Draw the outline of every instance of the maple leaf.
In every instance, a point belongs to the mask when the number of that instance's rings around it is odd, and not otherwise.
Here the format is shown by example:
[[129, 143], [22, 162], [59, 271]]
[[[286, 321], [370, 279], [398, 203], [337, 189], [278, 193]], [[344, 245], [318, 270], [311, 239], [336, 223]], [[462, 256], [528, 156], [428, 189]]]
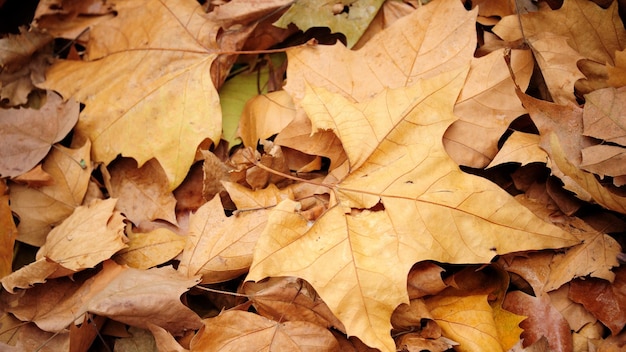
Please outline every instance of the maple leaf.
[[[259, 280], [267, 276], [297, 276], [309, 281], [345, 326], [348, 334], [359, 336], [366, 344], [387, 351], [395, 350], [389, 331], [391, 327], [389, 317], [399, 303], [408, 303], [406, 275], [415, 262], [429, 259], [449, 263], [488, 263], [495, 255], [515, 251], [571, 246], [578, 242], [574, 237], [537, 217], [496, 185], [482, 178], [463, 173], [444, 151], [441, 137], [445, 130], [455, 119], [452, 109], [467, 74], [466, 67], [418, 82], [414, 86], [385, 91], [369, 101], [353, 103], [322, 88], [311, 87], [302, 101], [302, 106], [314, 122], [332, 129], [342, 141], [350, 162], [350, 173], [331, 187], [338, 202], [311, 226], [294, 211], [296, 203], [284, 201], [270, 215], [267, 226], [257, 244], [248, 280]], [[380, 203], [385, 210], [358, 210], [372, 208]]]
[[140, 168], [150, 158], [156, 158], [165, 171], [171, 190], [181, 183], [193, 162], [197, 146], [205, 139], [218, 142], [221, 134], [221, 115], [218, 95], [211, 78], [211, 64], [216, 59], [215, 36], [217, 28], [207, 21], [197, 2], [190, 0], [179, 0], [166, 3], [158, 0], [145, 1], [135, 0], [117, 4], [118, 17], [94, 26], [86, 53], [89, 61], [61, 61], [52, 66], [42, 87], [58, 91], [66, 98], [72, 96], [86, 104], [75, 130], [76, 134], [90, 139], [93, 144], [92, 154], [95, 161], [108, 164], [119, 154], [136, 159]]

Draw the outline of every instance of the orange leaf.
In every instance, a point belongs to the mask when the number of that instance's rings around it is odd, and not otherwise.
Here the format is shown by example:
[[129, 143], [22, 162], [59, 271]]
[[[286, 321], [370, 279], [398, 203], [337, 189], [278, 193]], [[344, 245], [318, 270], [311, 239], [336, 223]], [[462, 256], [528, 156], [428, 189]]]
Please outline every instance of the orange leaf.
[[12, 271], [13, 251], [15, 240], [17, 236], [17, 231], [9, 204], [8, 189], [4, 180], [0, 180], [0, 240], [2, 241], [0, 244], [0, 279], [10, 274]]

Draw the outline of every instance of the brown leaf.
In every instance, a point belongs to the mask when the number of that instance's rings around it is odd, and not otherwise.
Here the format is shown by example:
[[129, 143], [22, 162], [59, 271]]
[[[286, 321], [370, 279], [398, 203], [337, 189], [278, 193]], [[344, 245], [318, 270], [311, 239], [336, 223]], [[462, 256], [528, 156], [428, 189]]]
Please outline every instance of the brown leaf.
[[[553, 34], [550, 32], [541, 32], [527, 39], [532, 49], [536, 60], [551, 97], [558, 104], [576, 103], [576, 98], [574, 94], [574, 86], [577, 80], [585, 78], [578, 68], [577, 62], [584, 57], [567, 44], [567, 37]], [[521, 89], [526, 90], [522, 85]]]
[[35, 22], [39, 28], [45, 28], [46, 31], [54, 36], [72, 40], [81, 39], [84, 34], [86, 29], [92, 27], [102, 21], [109, 20], [115, 16], [113, 3], [102, 0], [90, 0], [78, 1], [56, 0], [41, 0], [38, 5], [34, 15]]
[[626, 47], [626, 32], [618, 14], [617, 2], [613, 2], [606, 10], [591, 2], [583, 0], [565, 0], [562, 7], [557, 10], [545, 9], [520, 15], [511, 15], [504, 18], [494, 27], [493, 32], [505, 40], [512, 41], [523, 38], [520, 29], [520, 19], [525, 36], [528, 38], [543, 32], [549, 32], [557, 35], [566, 36], [568, 44], [583, 56], [602, 64], [614, 64], [614, 53]]
[[626, 144], [626, 125], [623, 120], [623, 116], [626, 110], [626, 106], [624, 100], [626, 97], [626, 87], [616, 89], [614, 88], [608, 88], [595, 91], [585, 96], [586, 103], [584, 108], [583, 115], [584, 135], [625, 146]]
[[572, 351], [572, 339], [569, 325], [560, 313], [553, 305], [548, 295], [542, 295], [535, 297], [526, 294], [520, 291], [514, 291], [507, 294], [502, 307], [516, 314], [529, 317], [519, 325], [525, 331], [521, 334], [524, 340], [523, 344], [526, 348], [545, 336], [547, 339], [550, 347], [550, 351], [561, 352]]
[[550, 299], [555, 308], [560, 312], [567, 321], [571, 329], [576, 332], [580, 331], [586, 324], [593, 324], [598, 320], [588, 311], [587, 311], [583, 305], [573, 301], [568, 297], [570, 289], [570, 285], [569, 283], [554, 291], [549, 292]]
[[611, 283], [605, 280], [592, 278], [584, 280], [578, 279], [574, 280], [570, 285], [569, 297], [575, 302], [580, 303], [600, 321], [611, 330], [613, 336], [617, 335], [623, 328], [626, 324], [626, 269], [622, 267], [615, 270], [616, 273], [615, 280]]
[[283, 277], [281, 278], [272, 278], [258, 283], [248, 282], [244, 283], [243, 292], [250, 297], [250, 300], [259, 314], [276, 321], [306, 321], [324, 327], [329, 328], [333, 327], [341, 331], [345, 331], [343, 325], [332, 313], [328, 307], [321, 299], [310, 285], [304, 281], [293, 277]]
[[8, 310], [22, 320], [29, 320], [34, 322], [45, 331], [62, 331], [77, 320], [82, 321], [83, 314], [89, 312], [147, 330], [149, 324], [154, 324], [178, 335], [187, 329], [196, 329], [201, 326], [200, 319], [196, 314], [180, 302], [180, 295], [198, 282], [196, 278], [190, 279], [182, 276], [171, 267], [166, 267], [143, 270], [134, 269], [118, 265], [111, 261], [105, 261], [102, 271], [83, 283], [73, 283], [69, 280], [57, 279], [27, 290]]
[[414, 299], [423, 297], [429, 295], [435, 295], [437, 294], [447, 287], [447, 285], [443, 280], [441, 275], [445, 270], [439, 266], [431, 262], [423, 261], [425, 262], [420, 262], [414, 265], [408, 275], [407, 283], [409, 299]]
[[0, 99], [5, 106], [17, 106], [28, 103], [28, 96], [35, 88], [34, 83], [38, 83], [43, 80], [43, 73], [45, 69], [49, 65], [48, 61], [51, 55], [51, 46], [47, 45], [54, 39], [49, 34], [32, 27], [29, 31], [21, 30], [19, 35], [10, 34], [0, 39]]
[[48, 92], [45, 105], [40, 110], [30, 109], [0, 109], [0, 135], [5, 145], [0, 152], [0, 175], [7, 177], [17, 176], [35, 167], [48, 153], [53, 144], [63, 139], [75, 125], [78, 119], [79, 103], [72, 101], [62, 102], [61, 97], [52, 92]]
[[[566, 182], [566, 189], [568, 184], [572, 185], [573, 189], [582, 191], [584, 196], [588, 194], [589, 198], [607, 209], [626, 214], [626, 198], [613, 193], [600, 184], [593, 174], [587, 172], [579, 169], [568, 159], [561, 146], [560, 138], [554, 134], [550, 134], [549, 138], [552, 157], [555, 165], [564, 173], [567, 178], [574, 182]], [[580, 193], [576, 192], [578, 197], [583, 198]]]
[[290, 321], [283, 323], [279, 323], [248, 312], [238, 311], [224, 311], [217, 317], [203, 320], [204, 326], [193, 339], [190, 347], [191, 351], [243, 350], [252, 349], [259, 351], [334, 351], [338, 349], [337, 341], [329, 331], [317, 325], [302, 321]]
[[[75, 208], [82, 204], [87, 190], [92, 168], [89, 156], [91, 144], [87, 141], [82, 147], [75, 149], [70, 149], [60, 146], [53, 149], [43, 163], [43, 170], [49, 174], [54, 181], [51, 185], [38, 188], [31, 188], [23, 185], [15, 184], [10, 185], [10, 198], [12, 210], [17, 213], [20, 219], [18, 226], [18, 240], [36, 246], [41, 246], [45, 241], [46, 236], [53, 226], [57, 225], [73, 212]], [[83, 169], [77, 161], [84, 161], [87, 168]], [[47, 209], [42, 213], [40, 209]]]
[[153, 159], [149, 160], [139, 168], [133, 159], [123, 158], [110, 164], [108, 168], [111, 176], [110, 181], [107, 185], [111, 197], [119, 199], [115, 209], [123, 213], [128, 219], [136, 225], [158, 219], [164, 220], [176, 225], [177, 223], [175, 213], [176, 200], [169, 188], [169, 183], [163, 170], [157, 161]]

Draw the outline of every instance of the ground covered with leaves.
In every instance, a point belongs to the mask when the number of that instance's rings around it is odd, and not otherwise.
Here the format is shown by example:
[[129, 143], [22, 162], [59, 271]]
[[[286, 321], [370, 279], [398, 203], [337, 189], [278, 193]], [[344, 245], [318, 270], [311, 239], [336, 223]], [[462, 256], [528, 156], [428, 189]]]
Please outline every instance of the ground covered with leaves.
[[[626, 256], [623, 251], [626, 220], [626, 32], [619, 10], [623, 2], [576, 0], [529, 1], [389, 0], [326, 1], [244, 0], [197, 2], [193, 0], [40, 0], [22, 27], [6, 28], [0, 39], [0, 266], [1, 286], [0, 350], [15, 351], [620, 351], [626, 344]], [[12, 0], [0, 2], [0, 10], [14, 9]]]

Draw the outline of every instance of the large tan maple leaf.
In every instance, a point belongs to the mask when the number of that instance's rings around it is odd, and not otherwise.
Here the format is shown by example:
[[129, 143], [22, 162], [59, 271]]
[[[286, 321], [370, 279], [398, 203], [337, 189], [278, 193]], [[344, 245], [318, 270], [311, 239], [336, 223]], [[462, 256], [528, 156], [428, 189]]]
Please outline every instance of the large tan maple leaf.
[[571, 235], [551, 224], [546, 223], [496, 185], [485, 179], [462, 172], [446, 153], [442, 141], [443, 133], [456, 118], [453, 113], [453, 106], [466, 79], [469, 66], [459, 68], [421, 81], [410, 87], [385, 90], [371, 100], [355, 103], [323, 88], [309, 86], [301, 103], [314, 125], [333, 130], [342, 141], [350, 162], [350, 171], [344, 178], [329, 186], [337, 203], [312, 224], [297, 213], [297, 203], [285, 200], [270, 214], [266, 230], [262, 233], [256, 248], [248, 280], [259, 280], [268, 276], [298, 276], [310, 282], [333, 312], [345, 326], [348, 335], [356, 335], [369, 345], [385, 351], [396, 351], [390, 332], [390, 316], [398, 304], [408, 303], [407, 274], [415, 262], [429, 260], [451, 263], [488, 263], [495, 255], [510, 252], [565, 247], [576, 244], [577, 240]]
[[197, 147], [205, 138], [217, 142], [221, 134], [221, 112], [218, 95], [211, 78], [211, 65], [217, 56], [215, 38], [217, 26], [208, 21], [199, 4], [192, 0], [163, 1], [159, 0], [130, 0], [116, 4], [118, 16], [95, 26], [90, 32], [91, 39], [87, 48], [88, 61], [59, 61], [48, 71], [46, 81], [40, 86], [58, 91], [66, 98], [72, 96], [86, 105], [74, 132], [91, 139], [93, 146], [92, 154], [95, 161], [109, 163], [119, 154], [136, 159], [139, 167], [152, 158], [156, 158], [165, 170], [171, 190], [183, 181], [193, 161]]

